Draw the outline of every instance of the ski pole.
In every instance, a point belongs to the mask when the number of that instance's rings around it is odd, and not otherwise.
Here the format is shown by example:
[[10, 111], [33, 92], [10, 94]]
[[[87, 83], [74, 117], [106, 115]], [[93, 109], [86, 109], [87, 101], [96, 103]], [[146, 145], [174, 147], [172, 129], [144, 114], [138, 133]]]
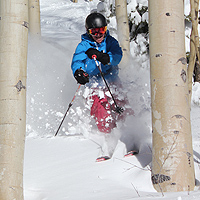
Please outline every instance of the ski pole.
[[97, 56], [96, 55], [92, 55], [92, 57], [94, 60], [96, 64], [96, 65], [98, 68], [100, 72], [101, 77], [102, 77], [109, 92], [114, 102], [115, 106], [116, 107], [114, 111], [118, 113], [119, 114], [120, 114], [124, 111], [123, 108], [118, 106], [114, 98], [113, 94], [112, 94], [107, 82], [108, 81], [106, 81], [101, 69], [100, 68], [100, 67], [96, 59]]
[[68, 107], [68, 108], [59, 126], [55, 134], [55, 137], [57, 135], [62, 125], [62, 123], [63, 123], [66, 116], [69, 110], [73, 104], [73, 100], [74, 101], [77, 94], [81, 86], [81, 84], [79, 84], [79, 85], [72, 100], [69, 104]]

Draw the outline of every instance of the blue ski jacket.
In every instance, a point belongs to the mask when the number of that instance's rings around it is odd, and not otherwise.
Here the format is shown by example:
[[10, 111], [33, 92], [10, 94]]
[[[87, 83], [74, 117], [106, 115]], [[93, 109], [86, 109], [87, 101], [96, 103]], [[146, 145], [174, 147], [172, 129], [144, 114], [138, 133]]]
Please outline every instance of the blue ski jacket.
[[105, 39], [100, 44], [96, 42], [86, 33], [81, 36], [82, 41], [79, 43], [77, 47], [73, 56], [71, 67], [71, 68], [73, 72], [73, 76], [77, 69], [81, 68], [90, 75], [88, 77], [97, 76], [100, 74], [98, 67], [96, 65], [94, 60], [89, 58], [88, 57], [85, 53], [89, 48], [94, 48], [98, 50], [108, 54], [110, 57], [110, 63], [106, 65], [101, 64], [101, 69], [106, 78], [111, 78], [111, 76], [117, 76], [118, 74], [118, 66], [117, 66], [120, 62], [122, 58], [122, 51], [117, 40], [109, 34], [108, 30]]

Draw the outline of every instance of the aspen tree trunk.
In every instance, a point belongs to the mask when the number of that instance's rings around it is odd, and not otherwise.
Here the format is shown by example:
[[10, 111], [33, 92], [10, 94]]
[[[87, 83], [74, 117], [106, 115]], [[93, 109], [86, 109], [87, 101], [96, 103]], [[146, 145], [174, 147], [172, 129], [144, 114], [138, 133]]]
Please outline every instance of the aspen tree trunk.
[[130, 56], [130, 45], [129, 32], [129, 28], [127, 12], [127, 0], [115, 0], [115, 8], [117, 24], [118, 39], [119, 43], [122, 48], [123, 52], [123, 56], [122, 60], [120, 64], [124, 70], [128, 64]]
[[194, 40], [196, 52], [197, 57], [200, 62], [200, 47], [199, 40], [198, 25], [198, 21], [199, 5], [199, 0], [190, 0], [191, 8], [191, 14], [192, 26], [192, 30], [194, 33]]
[[40, 17], [40, 5], [39, 0], [28, 0], [29, 2], [29, 30], [31, 34], [41, 36], [41, 32]]
[[189, 96], [188, 92], [187, 65], [185, 51], [184, 9], [184, 0], [149, 0], [149, 20], [150, 42], [150, 54], [151, 76], [152, 119], [153, 139], [152, 155], [153, 153], [152, 164], [152, 181], [154, 186], [157, 191], [164, 192], [189, 191], [194, 189], [195, 181], [192, 142], [190, 117]]
[[191, 104], [192, 88], [192, 84], [194, 68], [196, 60], [196, 56], [197, 54], [198, 62], [200, 61], [199, 44], [198, 24], [198, 16], [199, 0], [190, 0], [191, 15], [192, 25], [192, 29], [190, 39], [190, 56], [188, 68], [188, 78], [189, 96], [189, 101]]
[[28, 34], [28, 0], [0, 0], [0, 73], [0, 200], [23, 200], [23, 170], [24, 150], [24, 146], [26, 126], [26, 90], [25, 92], [26, 78], [27, 52]]
[[72, 2], [77, 3], [78, 3], [78, 0], [72, 0]]

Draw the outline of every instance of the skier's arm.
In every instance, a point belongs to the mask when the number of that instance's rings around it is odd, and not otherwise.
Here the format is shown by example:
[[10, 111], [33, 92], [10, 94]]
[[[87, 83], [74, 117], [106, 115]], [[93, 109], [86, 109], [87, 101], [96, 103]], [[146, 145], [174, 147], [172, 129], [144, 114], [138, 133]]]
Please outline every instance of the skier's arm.
[[107, 44], [107, 53], [110, 57], [110, 64], [116, 66], [114, 65], [118, 65], [120, 62], [122, 58], [122, 54], [123, 55], [121, 47], [119, 45], [118, 41], [114, 38], [110, 36], [108, 39]]
[[87, 58], [87, 55], [85, 53], [86, 49], [85, 51], [85, 47], [82, 43], [78, 43], [80, 44], [78, 45], [73, 56], [71, 67], [72, 71], [73, 71], [73, 75], [75, 74], [76, 70], [81, 68], [84, 71], [86, 71], [85, 66], [85, 62]]

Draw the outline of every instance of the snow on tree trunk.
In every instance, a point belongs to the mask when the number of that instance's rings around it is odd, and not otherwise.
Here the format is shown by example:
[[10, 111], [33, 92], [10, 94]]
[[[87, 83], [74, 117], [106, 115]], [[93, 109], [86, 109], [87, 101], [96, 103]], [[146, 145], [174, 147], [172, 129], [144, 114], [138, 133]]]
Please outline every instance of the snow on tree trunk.
[[40, 5], [39, 0], [29, 0], [29, 30], [31, 34], [41, 36], [41, 32], [40, 17]]
[[180, 0], [149, 0], [149, 21], [150, 43], [151, 86], [152, 114], [153, 143], [152, 152], [152, 181], [154, 186], [157, 191], [164, 192], [189, 191], [194, 189], [195, 181], [192, 142], [190, 116], [189, 95], [188, 91], [187, 66], [185, 51], [184, 9], [184, 1]]
[[118, 39], [119, 43], [122, 48], [123, 52], [123, 57], [120, 65], [122, 66], [122, 69], [125, 69], [128, 64], [130, 55], [130, 47], [129, 32], [129, 28], [127, 12], [127, 1], [125, 0], [115, 0], [115, 10], [116, 14], [117, 26]]
[[27, 49], [28, 39], [28, 0], [0, 0], [0, 200], [23, 200], [23, 171], [24, 147], [26, 128], [26, 92], [25, 88], [26, 82]]

